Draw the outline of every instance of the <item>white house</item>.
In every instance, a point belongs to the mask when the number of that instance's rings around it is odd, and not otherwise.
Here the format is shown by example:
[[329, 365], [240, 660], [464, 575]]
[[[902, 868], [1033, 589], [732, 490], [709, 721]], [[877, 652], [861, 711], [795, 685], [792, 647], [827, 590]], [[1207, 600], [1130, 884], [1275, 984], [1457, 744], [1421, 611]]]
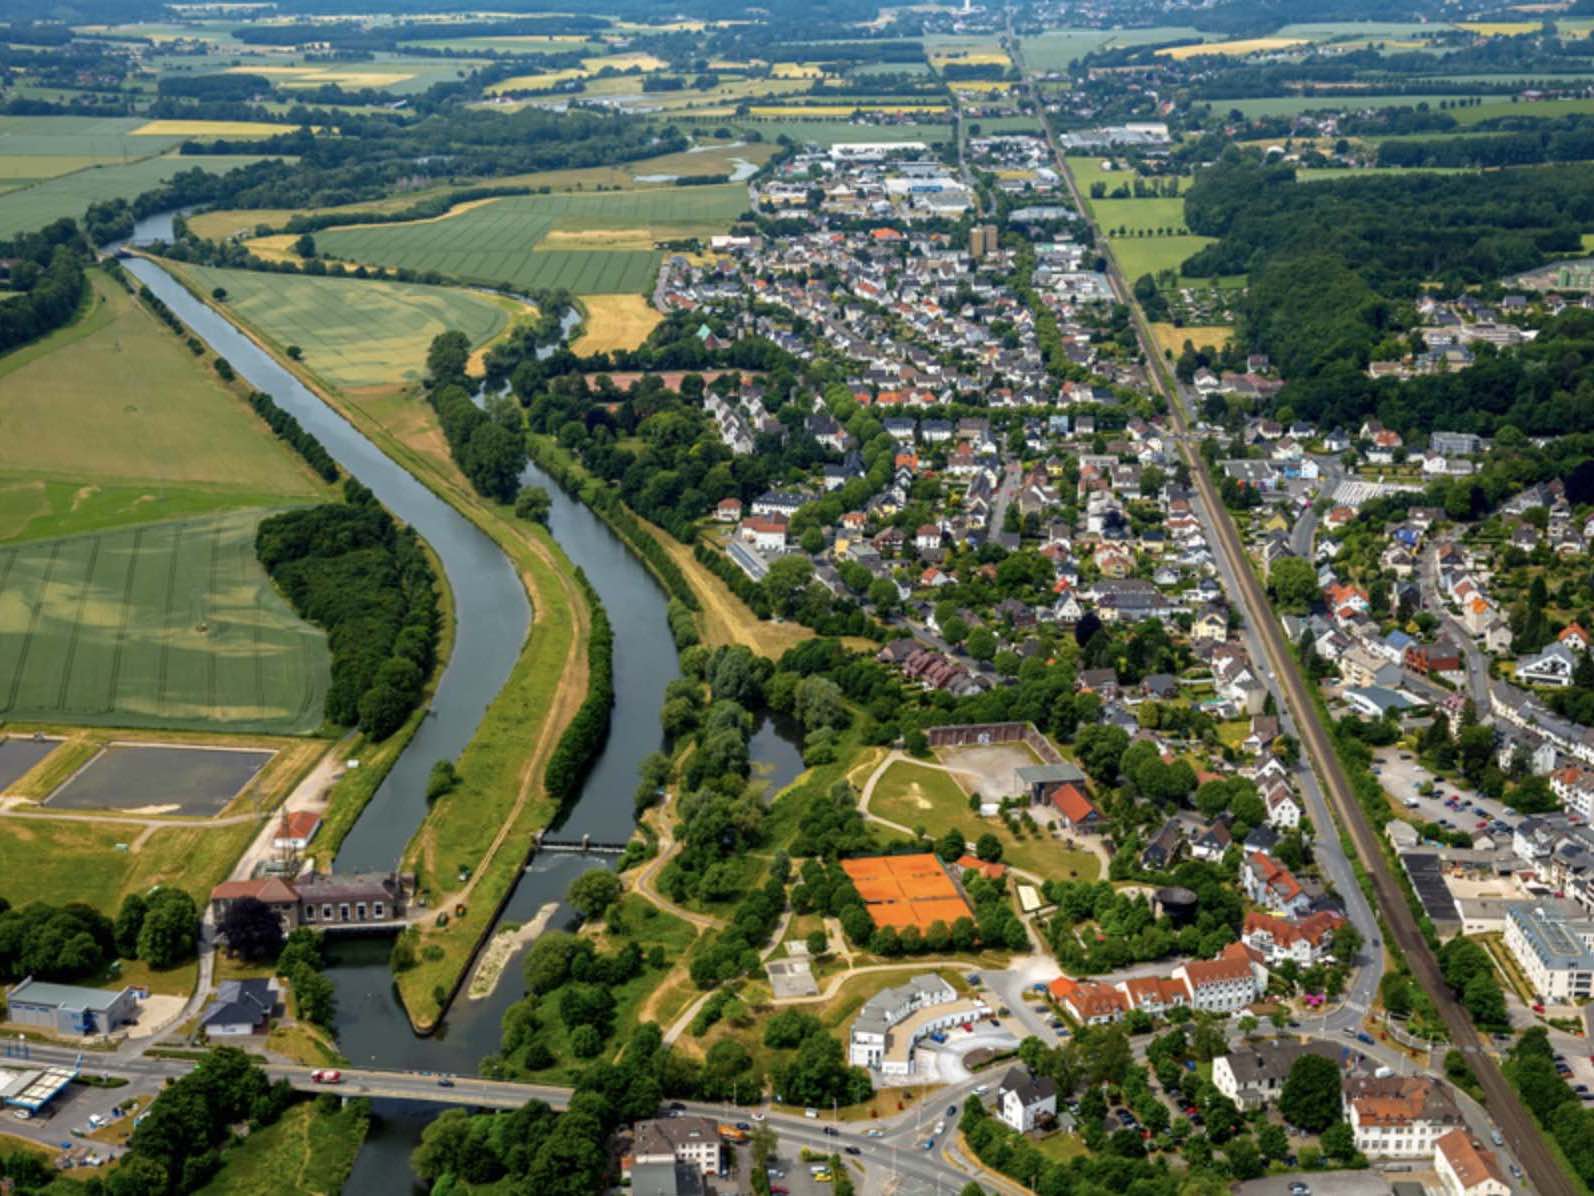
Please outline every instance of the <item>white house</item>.
[[1344, 917], [1331, 911], [1320, 911], [1298, 921], [1281, 918], [1254, 911], [1245, 916], [1241, 938], [1245, 945], [1259, 951], [1269, 967], [1292, 959], [1305, 968], [1318, 963], [1330, 951], [1333, 933], [1346, 922]]
[[1183, 981], [1189, 991], [1191, 1008], [1200, 1011], [1228, 1013], [1245, 1008], [1265, 989], [1267, 980], [1266, 969], [1243, 944], [1234, 943], [1224, 950], [1217, 959], [1209, 961], [1191, 961], [1174, 968], [1173, 979]]
[[1267, 810], [1267, 824], [1283, 833], [1296, 828], [1301, 824], [1302, 810], [1287, 786], [1277, 785], [1269, 789], [1264, 799]]
[[1057, 1107], [1055, 1082], [1049, 1077], [1036, 1077], [1020, 1066], [1008, 1069], [997, 1091], [996, 1108], [998, 1117], [1014, 1129], [1024, 1133], [1033, 1130], [1042, 1118], [1055, 1118]]
[[902, 985], [881, 991], [865, 1003], [853, 1025], [850, 1036], [850, 1062], [856, 1066], [874, 1068], [887, 1075], [911, 1075], [914, 1046], [919, 1039], [944, 1027], [984, 1015], [983, 1003], [959, 1000], [956, 992], [944, 978], [933, 973], [913, 977]]
[[1464, 1127], [1463, 1118], [1447, 1086], [1431, 1077], [1415, 1076], [1351, 1076], [1345, 1080], [1342, 1093], [1344, 1111], [1352, 1129], [1357, 1149], [1370, 1157], [1431, 1158], [1439, 1139], [1452, 1130]]
[[1472, 1139], [1466, 1129], [1454, 1129], [1441, 1136], [1436, 1145], [1433, 1164], [1447, 1196], [1510, 1196], [1511, 1189], [1494, 1154]]

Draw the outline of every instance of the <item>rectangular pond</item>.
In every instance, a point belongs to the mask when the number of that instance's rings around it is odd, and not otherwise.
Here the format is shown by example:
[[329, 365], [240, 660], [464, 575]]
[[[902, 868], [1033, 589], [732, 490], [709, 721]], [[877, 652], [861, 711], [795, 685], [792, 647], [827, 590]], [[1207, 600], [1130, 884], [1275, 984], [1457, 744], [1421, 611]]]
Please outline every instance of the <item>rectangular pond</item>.
[[276, 754], [272, 750], [170, 745], [112, 744], [46, 799], [51, 807], [75, 809], [108, 809], [132, 812], [210, 817], [220, 812]]
[[61, 741], [57, 739], [45, 739], [39, 740], [0, 736], [0, 794], [5, 791], [53, 751]]

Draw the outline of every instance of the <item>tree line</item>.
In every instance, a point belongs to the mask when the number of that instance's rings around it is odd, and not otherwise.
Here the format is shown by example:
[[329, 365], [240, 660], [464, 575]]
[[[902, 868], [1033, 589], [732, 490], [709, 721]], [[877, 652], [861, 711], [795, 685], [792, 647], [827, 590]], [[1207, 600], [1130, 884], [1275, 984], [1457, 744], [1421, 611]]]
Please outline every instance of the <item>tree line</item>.
[[435, 660], [438, 625], [436, 577], [414, 530], [401, 529], [365, 486], [347, 478], [343, 503], [330, 503], [286, 512], [263, 521], [256, 534], [256, 556], [301, 616], [326, 629], [332, 656], [332, 681], [325, 704], [328, 721], [358, 728], [373, 739], [384, 739], [400, 727], [419, 702]]
[[587, 603], [591, 617], [587, 646], [588, 670], [588, 693], [551, 754], [545, 769], [544, 788], [562, 807], [577, 796], [584, 781], [607, 741], [615, 698], [613, 657], [614, 641], [612, 626], [600, 597], [579, 565], [574, 571], [574, 577]]
[[12, 259], [5, 288], [18, 293], [0, 301], [0, 354], [27, 343], [71, 322], [81, 307], [87, 287], [84, 265], [89, 249], [75, 221], [63, 218], [32, 234], [22, 235], [0, 245], [0, 255]]

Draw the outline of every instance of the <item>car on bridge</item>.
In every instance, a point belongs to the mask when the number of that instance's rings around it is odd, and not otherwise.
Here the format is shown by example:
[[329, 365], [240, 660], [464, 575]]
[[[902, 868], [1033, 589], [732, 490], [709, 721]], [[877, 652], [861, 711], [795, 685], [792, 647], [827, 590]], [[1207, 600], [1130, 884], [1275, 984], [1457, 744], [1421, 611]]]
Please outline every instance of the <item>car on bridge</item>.
[[344, 1078], [340, 1070], [326, 1068], [313, 1070], [309, 1078], [315, 1083], [332, 1085], [340, 1084]]

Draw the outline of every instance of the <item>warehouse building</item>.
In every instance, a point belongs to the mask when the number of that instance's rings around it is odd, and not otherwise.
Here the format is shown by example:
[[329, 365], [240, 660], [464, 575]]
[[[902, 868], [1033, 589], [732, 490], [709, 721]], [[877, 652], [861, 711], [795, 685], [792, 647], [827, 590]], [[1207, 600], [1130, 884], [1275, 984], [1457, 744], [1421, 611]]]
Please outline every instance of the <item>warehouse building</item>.
[[137, 996], [132, 988], [114, 991], [34, 981], [30, 977], [9, 990], [6, 997], [9, 1021], [19, 1025], [41, 1028], [58, 1034], [88, 1036], [107, 1035], [136, 1019], [138, 1008]]

